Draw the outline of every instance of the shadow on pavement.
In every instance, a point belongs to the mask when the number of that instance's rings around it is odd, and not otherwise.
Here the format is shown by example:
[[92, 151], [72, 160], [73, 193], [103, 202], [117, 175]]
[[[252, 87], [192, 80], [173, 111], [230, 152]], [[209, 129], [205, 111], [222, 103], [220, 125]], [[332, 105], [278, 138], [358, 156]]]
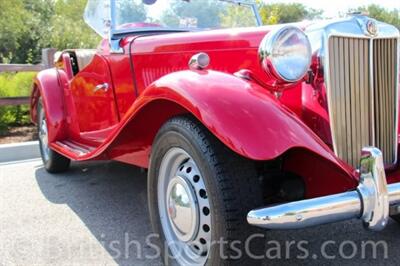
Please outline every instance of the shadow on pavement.
[[[148, 214], [146, 186], [147, 179], [146, 174], [141, 172], [139, 168], [114, 162], [96, 162], [94, 163], [74, 164], [68, 173], [54, 175], [48, 174], [43, 167], [36, 170], [36, 178], [43, 195], [51, 202], [57, 204], [66, 204], [75, 212], [90, 231], [119, 265], [131, 265], [135, 264], [156, 265], [160, 264], [158, 259], [149, 260], [146, 256], [153, 256], [156, 252], [152, 247], [145, 244], [147, 236], [152, 233]], [[155, 243], [155, 238], [150, 238], [151, 243]]]
[[[60, 204], [66, 204], [75, 212], [90, 231], [119, 265], [160, 265], [160, 260], [145, 258], [155, 254], [154, 248], [145, 244], [147, 236], [152, 234], [147, 207], [146, 182], [146, 174], [135, 167], [114, 162], [97, 162], [93, 163], [74, 164], [70, 172], [59, 175], [50, 175], [42, 168], [36, 169], [36, 178], [42, 192], [47, 199], [53, 203]], [[330, 225], [326, 225], [304, 230], [280, 231], [270, 231], [266, 233], [267, 249], [264, 256], [267, 265], [338, 265], [352, 265], [356, 264], [371, 265], [400, 265], [400, 253], [398, 249], [400, 245], [400, 227], [392, 220], [383, 232], [373, 232], [365, 231], [360, 221], [350, 221]], [[130, 241], [138, 241], [140, 247]], [[150, 238], [151, 243], [155, 243], [155, 238]], [[113, 241], [119, 245], [112, 245]]]

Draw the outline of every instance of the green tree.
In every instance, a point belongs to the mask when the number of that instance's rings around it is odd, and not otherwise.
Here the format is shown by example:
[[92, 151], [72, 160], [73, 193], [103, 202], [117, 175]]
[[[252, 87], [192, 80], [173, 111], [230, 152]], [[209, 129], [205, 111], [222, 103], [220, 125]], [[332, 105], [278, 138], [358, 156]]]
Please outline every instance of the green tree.
[[400, 29], [400, 9], [396, 9], [390, 10], [386, 9], [375, 4], [374, 4], [367, 6], [359, 7], [355, 10], [349, 10], [350, 12], [355, 11], [359, 11], [367, 13], [370, 17], [377, 19], [377, 20], [382, 21], [395, 26], [399, 29]]
[[86, 24], [83, 20], [83, 12], [87, 0], [0, 0], [0, 63], [39, 63], [41, 59], [41, 48], [53, 47], [59, 50], [70, 48], [92, 48], [96, 47], [100, 39]]
[[298, 3], [292, 3], [288, 4], [284, 3], [280, 3], [266, 4], [262, 1], [258, 1], [259, 7], [259, 11], [264, 24], [275, 24], [296, 22], [301, 21], [307, 19], [312, 19], [321, 18], [323, 11], [307, 7], [302, 4]]
[[256, 26], [256, 19], [252, 10], [252, 9], [247, 7], [235, 5], [230, 5], [225, 11], [220, 13], [221, 25], [223, 27], [249, 27]]
[[0, 63], [12, 63], [16, 62], [16, 57], [18, 53], [21, 46], [20, 44], [23, 40], [24, 36], [28, 33], [25, 22], [31, 20], [32, 16], [25, 10], [24, 5], [22, 0], [0, 0]]
[[16, 61], [24, 63], [39, 63], [41, 59], [41, 49], [43, 46], [43, 37], [49, 34], [49, 26], [50, 20], [54, 13], [54, 0], [23, 0], [25, 10], [29, 15], [29, 20], [26, 18], [24, 19], [26, 32], [19, 42], [20, 48], [16, 57]]
[[61, 50], [71, 48], [95, 48], [98, 44], [101, 38], [83, 21], [83, 14], [86, 4], [86, 0], [65, 0], [61, 1], [55, 1], [54, 14], [50, 21], [50, 29], [46, 36], [43, 36], [42, 46], [53, 47]]

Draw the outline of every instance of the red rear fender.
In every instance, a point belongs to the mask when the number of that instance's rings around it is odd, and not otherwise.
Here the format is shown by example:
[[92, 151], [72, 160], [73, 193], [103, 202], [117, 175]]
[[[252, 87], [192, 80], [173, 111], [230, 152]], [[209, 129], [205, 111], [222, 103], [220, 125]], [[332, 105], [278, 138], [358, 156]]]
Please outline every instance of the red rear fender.
[[31, 100], [31, 117], [32, 121], [36, 123], [37, 119], [37, 114], [36, 109], [39, 97], [41, 97], [43, 105], [45, 109], [46, 113], [47, 124], [49, 128], [49, 141], [52, 142], [58, 139], [64, 139], [65, 137], [66, 131], [64, 130], [65, 126], [65, 118], [64, 105], [63, 88], [59, 77], [56, 69], [50, 69], [39, 72], [34, 81], [34, 83]]

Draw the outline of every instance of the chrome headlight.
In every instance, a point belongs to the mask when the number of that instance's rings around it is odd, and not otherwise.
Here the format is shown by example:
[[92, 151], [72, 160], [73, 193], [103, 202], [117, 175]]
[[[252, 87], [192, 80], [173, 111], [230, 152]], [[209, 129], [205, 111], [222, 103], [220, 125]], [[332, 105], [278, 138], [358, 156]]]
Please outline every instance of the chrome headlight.
[[260, 45], [259, 50], [259, 55], [262, 66], [264, 70], [272, 74], [277, 79], [287, 82], [296, 82], [303, 78], [309, 69], [311, 62], [311, 46], [308, 38], [303, 31], [296, 27], [292, 26], [286, 26], [273, 31], [272, 31], [265, 36]]

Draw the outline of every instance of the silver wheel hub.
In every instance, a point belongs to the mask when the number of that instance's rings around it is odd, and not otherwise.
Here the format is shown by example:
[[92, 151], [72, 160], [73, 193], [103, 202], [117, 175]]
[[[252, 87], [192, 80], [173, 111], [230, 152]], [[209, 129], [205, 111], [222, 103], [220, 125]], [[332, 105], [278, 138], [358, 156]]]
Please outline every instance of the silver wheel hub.
[[40, 115], [39, 135], [40, 143], [40, 147], [42, 152], [43, 158], [43, 159], [46, 163], [49, 159], [49, 154], [50, 150], [48, 144], [48, 132], [46, 119], [45, 117], [44, 110], [42, 109], [39, 115]]
[[40, 137], [40, 138], [44, 146], [48, 146], [48, 139], [47, 128], [47, 124], [45, 119], [43, 119], [41, 123], [40, 132], [39, 131]]
[[199, 219], [198, 206], [196, 202], [197, 200], [192, 188], [190, 184], [182, 177], [177, 176], [170, 180], [167, 191], [168, 215], [173, 229], [177, 237], [183, 242], [187, 242], [193, 239], [197, 230]]
[[172, 256], [181, 265], [204, 265], [208, 258], [211, 242], [211, 215], [210, 204], [205, 183], [198, 167], [190, 155], [180, 148], [171, 148], [164, 156], [160, 165], [157, 188], [158, 207], [159, 211], [160, 219], [164, 235]]

